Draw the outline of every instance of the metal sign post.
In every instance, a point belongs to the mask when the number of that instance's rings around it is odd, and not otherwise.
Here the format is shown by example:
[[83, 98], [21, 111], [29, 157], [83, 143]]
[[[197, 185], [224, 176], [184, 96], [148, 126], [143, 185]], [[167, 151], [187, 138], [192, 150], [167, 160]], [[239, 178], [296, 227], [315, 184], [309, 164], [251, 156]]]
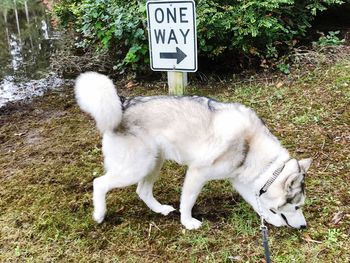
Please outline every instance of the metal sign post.
[[168, 77], [169, 93], [173, 95], [183, 95], [185, 86], [187, 85], [187, 72], [195, 72], [197, 69], [197, 45], [196, 28], [195, 5], [193, 0], [156, 1], [152, 0], [147, 2], [148, 29], [150, 53], [150, 57], [151, 69], [155, 71], [168, 71]]

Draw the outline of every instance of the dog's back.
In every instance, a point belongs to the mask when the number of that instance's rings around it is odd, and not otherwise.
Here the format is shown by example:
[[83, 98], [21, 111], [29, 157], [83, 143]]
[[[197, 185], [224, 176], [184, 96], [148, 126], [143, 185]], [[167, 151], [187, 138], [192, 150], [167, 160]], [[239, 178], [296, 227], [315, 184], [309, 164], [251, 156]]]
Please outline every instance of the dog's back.
[[256, 114], [242, 105], [235, 103], [221, 103], [205, 97], [189, 96], [180, 97], [174, 96], [155, 96], [153, 97], [138, 97], [126, 100], [124, 104], [124, 109], [120, 132], [124, 134], [128, 133], [149, 138], [154, 141], [160, 148], [166, 159], [170, 159], [182, 164], [205, 163], [212, 162], [219, 153], [225, 150], [225, 145], [238, 144], [234, 141], [244, 141], [244, 137], [249, 135], [250, 131], [253, 131], [252, 125], [258, 121], [261, 128], [262, 123], [257, 118]]

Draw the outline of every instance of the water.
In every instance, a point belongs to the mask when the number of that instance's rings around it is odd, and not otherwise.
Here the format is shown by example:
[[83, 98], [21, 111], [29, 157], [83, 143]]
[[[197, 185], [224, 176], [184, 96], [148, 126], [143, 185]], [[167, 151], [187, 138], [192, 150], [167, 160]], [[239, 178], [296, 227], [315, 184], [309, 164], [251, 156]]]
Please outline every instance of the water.
[[50, 72], [50, 57], [57, 47], [57, 41], [60, 35], [52, 29], [49, 16], [46, 7], [36, 0], [0, 0], [0, 108], [10, 101], [14, 101], [41, 95], [48, 89], [56, 88], [63, 84], [63, 80], [57, 77], [54, 73]]

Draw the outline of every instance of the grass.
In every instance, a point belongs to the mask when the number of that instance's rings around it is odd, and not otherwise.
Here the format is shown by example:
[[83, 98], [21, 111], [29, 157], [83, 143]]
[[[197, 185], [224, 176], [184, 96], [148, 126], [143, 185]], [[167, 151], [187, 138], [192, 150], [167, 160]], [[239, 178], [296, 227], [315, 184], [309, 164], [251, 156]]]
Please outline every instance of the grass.
[[[112, 191], [108, 196], [108, 212], [104, 224], [98, 225], [92, 221], [92, 180], [103, 173], [100, 138], [92, 121], [77, 108], [73, 99], [71, 86], [59, 91], [53, 91], [28, 103], [18, 103], [1, 110], [0, 122], [0, 262], [260, 262], [264, 262], [259, 229], [259, 217], [230, 187], [226, 181], [209, 182], [201, 194], [194, 209], [194, 216], [204, 220], [202, 228], [195, 231], [184, 230], [180, 223], [178, 211], [166, 217], [151, 212], [137, 197], [134, 186]], [[350, 54], [332, 64], [319, 66], [306, 72], [296, 72], [288, 76], [276, 76], [266, 80], [258, 75], [240, 81], [227, 79], [217, 82], [197, 83], [189, 87], [189, 93], [209, 96], [219, 100], [240, 102], [253, 108], [265, 121], [271, 130], [296, 158], [313, 157], [314, 161], [306, 180], [308, 197], [304, 211], [308, 222], [308, 228], [302, 231], [269, 226], [270, 246], [273, 262], [350, 262], [350, 207], [349, 175], [350, 165]], [[162, 171], [161, 180], [156, 184], [155, 195], [163, 202], [179, 207], [179, 199], [185, 168], [168, 161]], [[123, 95], [142, 95], [165, 94], [164, 84], [140, 83], [133, 89], [120, 88]], [[342, 212], [337, 223], [331, 221], [338, 212]]]

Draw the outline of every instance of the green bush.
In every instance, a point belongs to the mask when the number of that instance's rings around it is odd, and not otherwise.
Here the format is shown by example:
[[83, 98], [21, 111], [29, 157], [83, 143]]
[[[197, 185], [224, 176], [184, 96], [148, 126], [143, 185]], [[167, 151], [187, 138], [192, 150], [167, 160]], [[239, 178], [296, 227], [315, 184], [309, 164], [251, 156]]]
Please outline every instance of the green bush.
[[[224, 59], [229, 54], [235, 54], [267, 61], [276, 59], [297, 44], [299, 39], [305, 35], [310, 27], [310, 23], [318, 12], [326, 10], [329, 6], [342, 4], [342, 0], [208, 0], [197, 0], [197, 29], [199, 54], [201, 58], [208, 58], [212, 60]], [[134, 70], [142, 70], [148, 67], [149, 62], [146, 17], [146, 6], [145, 1], [131, 0], [127, 1], [117, 0], [61, 0], [55, 7], [56, 13], [63, 25], [72, 27], [80, 34], [81, 38], [76, 45], [83, 48], [92, 47], [99, 49], [109, 49], [115, 60], [115, 68], [119, 70], [126, 68]]]
[[79, 19], [79, 14], [80, 6], [82, 1], [80, 0], [61, 0], [59, 1], [54, 6], [54, 11], [55, 15], [59, 18], [60, 23], [62, 27], [66, 27], [69, 25], [73, 25], [77, 31], [81, 25], [77, 22]]
[[61, 0], [55, 7], [55, 12], [64, 27], [72, 27], [81, 36], [76, 43], [76, 47], [85, 49], [93, 46], [96, 50], [109, 49], [111, 56], [115, 61], [115, 69], [122, 70], [125, 68], [129, 68], [135, 71], [144, 69], [149, 63], [148, 47], [146, 27], [146, 7], [144, 2], [132, 0], [127, 2], [119, 0]]
[[327, 46], [335, 46], [340, 45], [345, 43], [345, 39], [340, 39], [338, 36], [340, 32], [341, 31], [329, 31], [327, 35], [322, 34], [318, 40], [317, 42], [313, 42], [313, 45], [316, 46], [324, 47]]

